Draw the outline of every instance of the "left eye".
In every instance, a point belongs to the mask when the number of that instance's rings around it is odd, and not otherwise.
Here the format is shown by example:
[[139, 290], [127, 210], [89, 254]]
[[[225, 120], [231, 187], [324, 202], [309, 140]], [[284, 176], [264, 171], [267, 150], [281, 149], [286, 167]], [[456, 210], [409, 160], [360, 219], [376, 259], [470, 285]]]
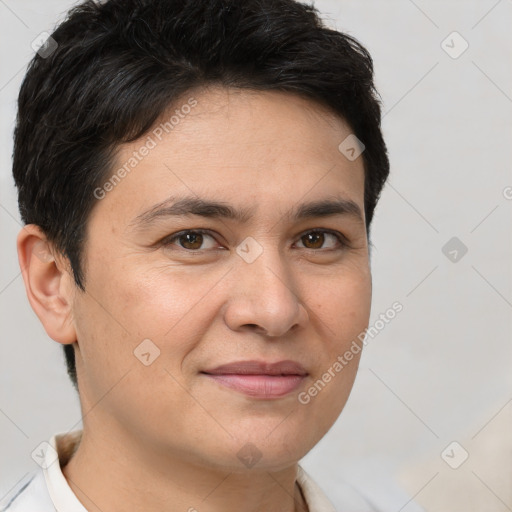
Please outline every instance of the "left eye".
[[[161, 244], [165, 246], [173, 245], [176, 240], [180, 247], [189, 251], [195, 251], [214, 248], [216, 242], [212, 235], [204, 230], [187, 230], [170, 236], [162, 240]], [[303, 243], [303, 248], [311, 250], [317, 250], [323, 247], [325, 242], [329, 237], [334, 240], [334, 246], [331, 242], [331, 247], [326, 248], [332, 250], [345, 248], [348, 244], [345, 238], [341, 233], [324, 230], [313, 230], [301, 235], [299, 241]], [[202, 247], [205, 237], [213, 241], [209, 247]]]
[[311, 231], [301, 236], [299, 240], [306, 240], [307, 245], [312, 243], [313, 247], [304, 247], [307, 249], [315, 250], [321, 248], [326, 239], [326, 235], [330, 237], [335, 240], [334, 246], [327, 249], [336, 249], [337, 244], [342, 246], [338, 248], [342, 248], [347, 245], [342, 235], [334, 232], [328, 231], [315, 230], [317, 231]]

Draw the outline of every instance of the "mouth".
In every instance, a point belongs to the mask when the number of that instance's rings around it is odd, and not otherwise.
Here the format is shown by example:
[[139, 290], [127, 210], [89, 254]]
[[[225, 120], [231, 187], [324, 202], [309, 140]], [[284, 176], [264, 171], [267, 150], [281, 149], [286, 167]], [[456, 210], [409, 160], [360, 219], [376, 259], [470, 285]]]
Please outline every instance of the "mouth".
[[271, 399], [283, 397], [297, 389], [307, 377], [308, 373], [303, 366], [294, 361], [287, 360], [274, 363], [259, 361], [240, 361], [219, 366], [201, 373], [225, 387], [254, 398]]

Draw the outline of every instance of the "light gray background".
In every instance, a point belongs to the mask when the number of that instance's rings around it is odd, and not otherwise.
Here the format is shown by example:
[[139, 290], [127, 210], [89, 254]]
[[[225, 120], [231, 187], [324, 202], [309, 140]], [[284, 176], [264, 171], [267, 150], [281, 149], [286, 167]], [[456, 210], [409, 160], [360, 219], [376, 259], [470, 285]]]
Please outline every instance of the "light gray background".
[[[370, 50], [375, 62], [377, 84], [383, 100], [383, 130], [389, 148], [392, 171], [372, 224], [374, 293], [371, 324], [398, 299], [405, 309], [366, 346], [352, 395], [337, 424], [302, 462], [336, 504], [338, 479], [343, 478], [364, 492], [385, 512], [447, 511], [512, 511], [512, 374], [511, 370], [512, 306], [512, 199], [511, 157], [512, 88], [512, 1], [319, 0], [315, 3], [330, 24], [355, 36]], [[48, 338], [26, 299], [14, 242], [21, 225], [11, 173], [12, 134], [16, 98], [27, 62], [32, 56], [31, 42], [41, 31], [49, 31], [72, 3], [66, 0], [0, 0], [0, 181], [0, 239], [2, 244], [0, 274], [1, 351], [0, 430], [0, 498], [35, 465], [30, 456], [32, 449], [55, 433], [66, 431], [80, 420], [78, 400], [65, 372], [61, 347]], [[470, 454], [467, 462], [454, 470], [440, 457], [444, 449], [455, 440]], [[440, 45], [455, 30], [469, 43], [469, 48], [455, 60]], [[469, 250], [458, 262], [451, 262], [441, 250], [451, 237], [458, 237]], [[453, 37], [446, 42], [456, 52], [462, 43]], [[448, 455], [456, 462], [463, 453], [458, 447]]]

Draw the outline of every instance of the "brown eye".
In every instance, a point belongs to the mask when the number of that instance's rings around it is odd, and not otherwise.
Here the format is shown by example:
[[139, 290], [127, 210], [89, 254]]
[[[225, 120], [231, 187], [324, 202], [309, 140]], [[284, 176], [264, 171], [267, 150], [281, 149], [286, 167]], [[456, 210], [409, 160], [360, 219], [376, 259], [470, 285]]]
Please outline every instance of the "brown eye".
[[[161, 244], [166, 247], [174, 245], [178, 245], [178, 247], [189, 251], [197, 251], [214, 247], [215, 241], [213, 237], [205, 231], [199, 230], [187, 230], [170, 236], [162, 240]], [[209, 244], [211, 245], [203, 248], [203, 246], [209, 238], [214, 242]]]
[[314, 249], [318, 249], [322, 247], [324, 242], [325, 237], [322, 233], [314, 232], [313, 232], [306, 235], [305, 235], [301, 238], [304, 242], [305, 246], [308, 248]]
[[331, 249], [344, 248], [347, 244], [344, 239], [341, 233], [332, 232], [323, 230], [317, 230], [315, 231], [311, 231], [301, 236], [300, 240], [301, 240], [304, 245], [306, 249], [316, 250], [324, 248], [323, 246], [326, 241], [330, 239], [334, 239], [334, 247], [331, 242], [331, 247], [327, 247], [327, 249]]
[[181, 243], [181, 246], [187, 249], [191, 249], [195, 250], [200, 249], [203, 242], [203, 235], [200, 233], [195, 233], [191, 232], [193, 233], [188, 233], [180, 236], [176, 239]]

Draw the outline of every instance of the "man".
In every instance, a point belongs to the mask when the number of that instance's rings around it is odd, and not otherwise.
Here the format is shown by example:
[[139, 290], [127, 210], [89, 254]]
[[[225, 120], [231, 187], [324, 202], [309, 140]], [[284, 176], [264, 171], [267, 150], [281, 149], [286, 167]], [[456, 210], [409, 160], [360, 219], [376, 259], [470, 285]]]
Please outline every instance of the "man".
[[[18, 235], [18, 253], [28, 298], [49, 336], [64, 346], [70, 376], [80, 395], [84, 429], [54, 436], [46, 448], [42, 468], [11, 494], [3, 511], [214, 511], [323, 512], [335, 509], [298, 462], [329, 430], [346, 404], [354, 381], [371, 306], [369, 235], [374, 210], [389, 171], [369, 53], [353, 38], [323, 26], [313, 8], [291, 0], [110, 0], [100, 3], [86, 2], [72, 10], [31, 63], [20, 92], [13, 167], [24, 227]], [[363, 497], [347, 491], [345, 505], [371, 510]]]

